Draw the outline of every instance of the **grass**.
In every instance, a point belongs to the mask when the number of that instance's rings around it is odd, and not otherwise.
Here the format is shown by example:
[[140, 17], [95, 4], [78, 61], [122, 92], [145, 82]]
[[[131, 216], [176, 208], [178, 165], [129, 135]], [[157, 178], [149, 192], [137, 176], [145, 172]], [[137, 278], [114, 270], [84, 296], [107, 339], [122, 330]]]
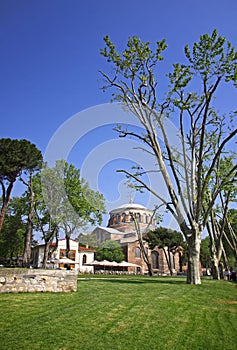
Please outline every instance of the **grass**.
[[129, 276], [116, 278], [101, 279], [78, 279], [78, 292], [66, 294], [61, 293], [57, 294], [46, 293], [38, 294], [0, 294], [0, 329], [1, 335], [0, 350], [32, 350], [36, 349], [47, 350], [144, 350], [172, 349], [205, 350], [233, 350], [237, 348], [237, 335], [236, 331], [237, 317], [236, 284], [225, 281], [215, 281], [204, 279], [201, 286], [185, 285], [185, 278], [178, 278], [162, 277], [158, 278]]

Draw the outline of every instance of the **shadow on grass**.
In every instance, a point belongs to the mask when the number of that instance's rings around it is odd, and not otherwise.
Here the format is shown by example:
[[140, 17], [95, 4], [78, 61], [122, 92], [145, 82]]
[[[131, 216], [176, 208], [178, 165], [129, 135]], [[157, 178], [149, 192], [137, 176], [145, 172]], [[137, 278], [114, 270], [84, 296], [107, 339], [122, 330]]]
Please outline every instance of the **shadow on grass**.
[[106, 277], [97, 277], [99, 278], [93, 277], [95, 278], [78, 278], [78, 281], [89, 281], [87, 280], [93, 281], [93, 280], [97, 282], [120, 283], [141, 284], [145, 283], [162, 284], [181, 284], [185, 285], [186, 283], [186, 279], [184, 278], [173, 278], [167, 277], [169, 278], [163, 277], [161, 278], [157, 277], [157, 279], [146, 277], [148, 278], [120, 278], [112, 277], [114, 278]]

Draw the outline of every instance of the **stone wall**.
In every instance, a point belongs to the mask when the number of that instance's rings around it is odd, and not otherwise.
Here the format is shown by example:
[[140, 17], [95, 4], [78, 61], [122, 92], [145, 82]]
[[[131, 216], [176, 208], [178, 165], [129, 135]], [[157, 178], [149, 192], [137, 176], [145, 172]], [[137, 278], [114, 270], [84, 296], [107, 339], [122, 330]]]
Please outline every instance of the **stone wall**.
[[77, 273], [74, 272], [76, 271], [60, 270], [22, 269], [12, 268], [14, 269], [4, 268], [0, 268], [0, 293], [8, 293], [31, 292], [68, 292], [77, 291]]

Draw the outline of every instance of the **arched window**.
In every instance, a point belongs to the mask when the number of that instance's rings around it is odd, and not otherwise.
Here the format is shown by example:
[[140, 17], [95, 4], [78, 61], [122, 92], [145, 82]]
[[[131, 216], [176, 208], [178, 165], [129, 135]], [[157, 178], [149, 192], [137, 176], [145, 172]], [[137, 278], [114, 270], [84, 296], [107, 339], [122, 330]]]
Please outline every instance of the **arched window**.
[[170, 254], [170, 259], [171, 269], [175, 269], [175, 262], [174, 255], [171, 251]]
[[155, 269], [159, 269], [159, 255], [157, 251], [152, 251], [152, 267]]
[[135, 249], [135, 257], [137, 258], [141, 258], [141, 254], [140, 249], [141, 248], [137, 247]]
[[87, 257], [85, 253], [83, 256], [82, 263], [83, 265], [86, 264], [87, 260]]

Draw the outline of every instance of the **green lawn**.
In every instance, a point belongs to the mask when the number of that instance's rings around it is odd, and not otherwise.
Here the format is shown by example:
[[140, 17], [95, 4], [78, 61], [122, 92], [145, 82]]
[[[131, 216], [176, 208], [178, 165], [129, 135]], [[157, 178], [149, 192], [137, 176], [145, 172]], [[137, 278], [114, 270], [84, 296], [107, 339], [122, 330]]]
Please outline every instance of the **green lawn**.
[[78, 281], [78, 292], [66, 294], [53, 294], [49, 293], [35, 294], [0, 294], [0, 329], [1, 335], [0, 350], [31, 350], [35, 349], [48, 350], [110, 350], [183, 349], [233, 350], [237, 349], [237, 316], [236, 285], [226, 281], [215, 281], [204, 279], [201, 286], [185, 285], [185, 278], [155, 277], [129, 277], [102, 279], [83, 279]]

